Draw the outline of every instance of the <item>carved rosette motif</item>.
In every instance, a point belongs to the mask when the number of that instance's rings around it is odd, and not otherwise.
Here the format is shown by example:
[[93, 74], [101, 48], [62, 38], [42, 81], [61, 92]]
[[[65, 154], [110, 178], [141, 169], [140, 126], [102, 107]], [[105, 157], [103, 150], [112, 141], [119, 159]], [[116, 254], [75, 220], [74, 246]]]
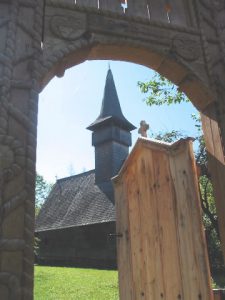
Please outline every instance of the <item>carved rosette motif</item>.
[[193, 40], [195, 39], [189, 38], [187, 37], [182, 34], [175, 35], [172, 42], [172, 51], [173, 51], [179, 56], [183, 59], [187, 61], [196, 61], [201, 55], [201, 51], [199, 41]]
[[83, 25], [85, 21], [85, 18], [79, 18], [71, 16], [67, 17], [68, 16], [59, 15], [55, 15], [51, 17], [50, 22], [50, 27], [53, 34], [57, 37], [64, 40], [73, 41], [80, 37], [85, 31]]

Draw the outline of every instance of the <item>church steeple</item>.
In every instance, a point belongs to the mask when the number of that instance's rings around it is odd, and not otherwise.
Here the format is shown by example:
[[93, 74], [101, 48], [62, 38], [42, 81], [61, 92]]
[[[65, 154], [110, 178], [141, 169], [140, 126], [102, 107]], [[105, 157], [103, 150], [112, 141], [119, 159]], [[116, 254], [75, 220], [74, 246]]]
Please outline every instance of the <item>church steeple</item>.
[[113, 190], [111, 182], [111, 178], [117, 174], [128, 154], [129, 150], [129, 146], [131, 146], [131, 135], [130, 131], [134, 130], [136, 127], [129, 122], [123, 115], [119, 101], [111, 69], [109, 68], [106, 78], [104, 93], [100, 114], [98, 117], [87, 129], [93, 131], [92, 138], [92, 144], [95, 148], [95, 173], [96, 183], [107, 193], [109, 197], [113, 199]]
[[109, 69], [106, 78], [104, 93], [100, 115], [98, 117], [87, 129], [94, 131], [96, 129], [100, 127], [110, 123], [112, 124], [113, 123], [117, 125], [126, 130], [130, 131], [136, 128], [136, 127], [131, 124], [124, 116], [121, 109], [114, 81], [112, 72], [110, 68]]

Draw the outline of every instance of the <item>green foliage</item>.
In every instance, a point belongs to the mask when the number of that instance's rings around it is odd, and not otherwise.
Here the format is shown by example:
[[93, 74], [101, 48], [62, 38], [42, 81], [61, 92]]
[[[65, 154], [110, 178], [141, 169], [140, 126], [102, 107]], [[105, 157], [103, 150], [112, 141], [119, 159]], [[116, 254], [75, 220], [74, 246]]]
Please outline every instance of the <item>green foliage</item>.
[[118, 271], [111, 271], [87, 269], [70, 268], [54, 267], [45, 267], [35, 266], [35, 272], [34, 299], [37, 300], [65, 300], [70, 300], [74, 299], [79, 300], [119, 300], [118, 289]]
[[213, 284], [214, 282], [213, 288], [225, 288], [225, 274], [224, 272], [219, 274], [214, 275], [214, 279]]
[[35, 236], [34, 239], [34, 252], [35, 256], [37, 256], [39, 252], [39, 247], [40, 239], [39, 238]]
[[146, 103], [146, 104], [150, 106], [157, 105], [155, 106], [160, 106], [164, 104], [170, 105], [173, 104], [178, 104], [182, 102], [189, 102], [189, 100], [184, 93], [180, 92], [176, 86], [171, 83], [173, 82], [171, 82], [162, 76], [157, 73], [156, 72], [151, 81], [145, 82], [138, 82], [138, 85], [142, 93], [146, 94], [148, 96], [144, 99]]
[[211, 181], [208, 176], [204, 175], [199, 178], [200, 195], [201, 199], [203, 214], [203, 220], [207, 242], [209, 258], [212, 271], [216, 274], [218, 272], [224, 271], [223, 262], [223, 256], [220, 243], [219, 234], [218, 221], [213, 193], [213, 189]]
[[40, 209], [42, 205], [46, 199], [52, 187], [52, 184], [48, 183], [44, 178], [44, 177], [39, 174], [36, 174], [36, 179], [35, 196], [35, 215], [37, 215], [38, 214]]
[[171, 143], [179, 139], [184, 137], [184, 136], [181, 132], [174, 130], [173, 130], [169, 132], [160, 132], [156, 134], [152, 134], [152, 137], [155, 139], [163, 141], [170, 143]]

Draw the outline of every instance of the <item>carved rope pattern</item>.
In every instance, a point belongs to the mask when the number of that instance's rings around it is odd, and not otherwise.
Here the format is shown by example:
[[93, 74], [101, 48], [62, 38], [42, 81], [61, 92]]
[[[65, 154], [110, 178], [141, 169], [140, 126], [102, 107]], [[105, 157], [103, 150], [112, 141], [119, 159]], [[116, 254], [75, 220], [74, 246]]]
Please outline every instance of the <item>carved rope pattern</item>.
[[[22, 239], [8, 239], [2, 238], [0, 241], [0, 251], [14, 252], [23, 251], [23, 266], [21, 276], [0, 272], [0, 284], [6, 286], [9, 291], [9, 299], [21, 299], [26, 300], [33, 299], [33, 243], [34, 211], [34, 193], [35, 171], [36, 147], [36, 127], [38, 96], [37, 72], [38, 62], [41, 55], [40, 41], [41, 41], [43, 1], [27, 0], [12, 0], [10, 6], [10, 20], [4, 23], [8, 25], [5, 53], [0, 55], [0, 61], [4, 61], [4, 74], [0, 82], [1, 99], [0, 114], [0, 147], [7, 146], [13, 154], [14, 159], [12, 164], [3, 170], [0, 170], [0, 230], [3, 223], [7, 216], [20, 207], [23, 206], [25, 210], [24, 223], [24, 233]], [[14, 87], [30, 90], [29, 108], [29, 112], [27, 116], [10, 104], [10, 100], [11, 92]], [[16, 58], [15, 54], [16, 50], [15, 44], [16, 40], [17, 25], [27, 34], [32, 41], [32, 51], [23, 57]], [[9, 199], [3, 199], [3, 193], [4, 183], [14, 180], [20, 175], [22, 171], [26, 173], [26, 182], [25, 186], [21, 187], [21, 192], [13, 196]], [[29, 83], [16, 80], [12, 80], [13, 68], [17, 63], [26, 62], [31, 59], [33, 63], [31, 76]], [[21, 143], [14, 138], [8, 135], [8, 115], [17, 120], [23, 127], [27, 134], [27, 140], [24, 148]], [[22, 22], [18, 20], [18, 14], [20, 6], [31, 8], [34, 10], [34, 25], [33, 29], [28, 29]]]
[[35, 173], [36, 151], [37, 123], [38, 101], [39, 86], [37, 80], [38, 74], [38, 69], [40, 57], [42, 55], [41, 50], [41, 44], [42, 30], [43, 1], [37, 1], [33, 0], [34, 14], [34, 26], [33, 31], [34, 33], [32, 41], [32, 47], [34, 52], [33, 61], [33, 66], [31, 69], [31, 76], [32, 88], [30, 89], [29, 110], [28, 119], [28, 123], [32, 123], [27, 128], [26, 163], [26, 188], [28, 195], [25, 199], [25, 208], [24, 231], [24, 238], [26, 242], [26, 246], [24, 250], [23, 261], [23, 280], [24, 284], [23, 291], [23, 299], [33, 299], [33, 259], [34, 255], [33, 251], [34, 229], [34, 201], [35, 179], [36, 175]]
[[[1, 147], [5, 146], [12, 151], [14, 158], [12, 164], [6, 168], [1, 171], [0, 190], [3, 191], [3, 187], [6, 182], [11, 181], [19, 175], [23, 169], [25, 165], [25, 151], [23, 147], [20, 142], [11, 136], [5, 135], [0, 135], [0, 143]], [[6, 217], [13, 212], [20, 206], [24, 204], [27, 194], [25, 188], [19, 194], [7, 200], [4, 200], [1, 194], [0, 219], [0, 229]], [[21, 299], [21, 290], [19, 280], [16, 275], [3, 273], [1, 271], [0, 276], [0, 283], [7, 286], [9, 290], [10, 295], [10, 299]], [[0, 238], [0, 251], [21, 251], [25, 249], [25, 239], [8, 239]]]
[[0, 275], [0, 283], [6, 286], [8, 286], [7, 287], [9, 291], [9, 300], [21, 299], [20, 298], [21, 294], [20, 290], [20, 283], [18, 279], [15, 275], [5, 272], [1, 272]]
[[[7, 23], [7, 31], [5, 51], [4, 58], [4, 68], [3, 73], [2, 80], [4, 84], [1, 87], [1, 97], [0, 120], [0, 145], [7, 145], [11, 149], [14, 154], [14, 161], [13, 165], [9, 168], [0, 171], [0, 201], [1, 205], [0, 209], [1, 219], [0, 228], [0, 232], [2, 232], [2, 224], [4, 221], [4, 217], [6, 210], [9, 214], [12, 211], [13, 205], [10, 206], [11, 200], [4, 202], [3, 195], [3, 191], [4, 183], [8, 180], [10, 180], [20, 172], [22, 165], [23, 167], [22, 160], [20, 158], [20, 152], [23, 156], [24, 154], [20, 147], [19, 142], [14, 139], [14, 138], [7, 135], [8, 119], [8, 109], [7, 105], [10, 99], [10, 95], [11, 87], [10, 83], [12, 78], [13, 68], [12, 60], [15, 54], [16, 26], [16, 20], [18, 12], [19, 7], [17, 1], [12, 1], [10, 5], [10, 13], [11, 19]], [[0, 281], [1, 285], [6, 285], [9, 290], [9, 299], [21, 299], [21, 290], [19, 280], [15, 275], [1, 272], [0, 275]], [[12, 248], [16, 251], [22, 246], [16, 241], [0, 239], [0, 250]]]
[[5, 54], [2, 54], [2, 60], [4, 60], [4, 68], [3, 72], [2, 81], [3, 84], [1, 88], [1, 97], [0, 102], [1, 100], [0, 115], [0, 133], [6, 134], [7, 128], [7, 108], [6, 104], [7, 104], [10, 98], [10, 81], [12, 77], [13, 68], [12, 61], [12, 57], [14, 56], [15, 52], [15, 47], [14, 47], [16, 31], [15, 20], [17, 15], [18, 9], [18, 4], [14, 1], [10, 6], [11, 20], [7, 20], [7, 34], [6, 39]]

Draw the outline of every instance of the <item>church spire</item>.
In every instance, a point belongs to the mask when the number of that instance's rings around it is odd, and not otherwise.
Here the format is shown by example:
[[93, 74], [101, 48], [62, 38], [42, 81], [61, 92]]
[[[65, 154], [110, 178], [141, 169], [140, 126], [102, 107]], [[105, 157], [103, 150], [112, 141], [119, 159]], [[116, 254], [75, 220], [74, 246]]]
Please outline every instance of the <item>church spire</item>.
[[117, 174], [128, 155], [129, 151], [129, 146], [131, 146], [131, 131], [136, 128], [124, 117], [121, 109], [115, 85], [111, 69], [109, 68], [106, 79], [104, 93], [100, 115], [98, 117], [87, 129], [93, 131], [92, 136], [92, 144], [95, 148], [95, 182], [107, 195], [113, 202], [113, 187], [110, 179]]
[[114, 81], [112, 72], [109, 65], [108, 73], [107, 73], [105, 86], [101, 109], [100, 114], [98, 117], [87, 129], [94, 131], [94, 130], [107, 124], [112, 123], [126, 130], [130, 131], [136, 128], [136, 127], [131, 124], [124, 116], [121, 109]]

